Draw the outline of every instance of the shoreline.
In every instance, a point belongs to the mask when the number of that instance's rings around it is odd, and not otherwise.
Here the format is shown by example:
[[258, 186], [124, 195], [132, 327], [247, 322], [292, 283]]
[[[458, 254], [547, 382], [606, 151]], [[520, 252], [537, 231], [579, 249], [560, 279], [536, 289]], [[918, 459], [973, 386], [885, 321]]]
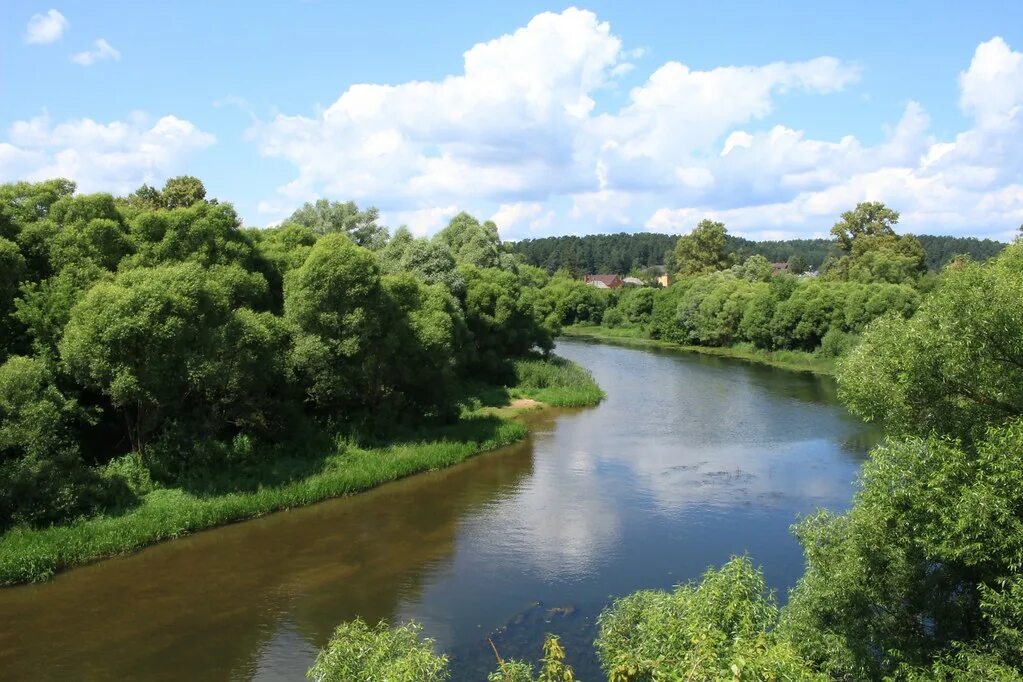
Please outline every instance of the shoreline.
[[834, 360], [821, 359], [809, 353], [798, 351], [769, 351], [739, 347], [714, 347], [676, 344], [672, 342], [638, 336], [633, 333], [642, 331], [636, 328], [625, 328], [611, 329], [595, 325], [571, 325], [563, 328], [561, 335], [568, 338], [589, 339], [605, 343], [635, 347], [659, 348], [679, 352], [688, 352], [742, 360], [792, 371], [805, 372], [821, 375], [834, 376], [835, 370]]
[[[442, 469], [525, 440], [530, 430], [520, 416], [554, 408], [595, 406], [605, 395], [590, 377], [588, 385], [510, 386], [506, 405], [479, 406], [466, 412], [456, 423], [424, 430], [419, 436], [370, 449], [343, 444], [319, 460], [317, 470], [282, 484], [246, 490], [234, 490], [212, 495], [188, 491], [183, 487], [159, 487], [142, 496], [139, 505], [119, 515], [100, 515], [69, 524], [36, 529], [16, 527], [0, 536], [0, 588], [48, 581], [60, 572], [115, 557], [129, 555], [147, 547], [188, 535], [332, 499], [359, 494], [384, 484], [422, 473]], [[316, 462], [316, 457], [297, 457], [284, 465]], [[570, 363], [576, 373], [582, 368]]]

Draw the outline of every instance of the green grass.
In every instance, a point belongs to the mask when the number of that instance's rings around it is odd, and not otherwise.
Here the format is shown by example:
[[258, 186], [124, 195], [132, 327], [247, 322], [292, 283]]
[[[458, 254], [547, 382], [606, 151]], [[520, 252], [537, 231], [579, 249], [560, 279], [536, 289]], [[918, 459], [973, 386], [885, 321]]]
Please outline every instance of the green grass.
[[484, 387], [456, 423], [424, 429], [416, 436], [376, 447], [360, 447], [340, 438], [322, 453], [286, 456], [211, 474], [176, 488], [158, 488], [143, 495], [140, 504], [120, 514], [103, 515], [70, 524], [39, 529], [17, 527], [0, 536], [0, 585], [45, 581], [61, 570], [112, 556], [130, 553], [149, 545], [202, 530], [358, 492], [417, 473], [451, 466], [475, 455], [519, 441], [527, 435], [526, 425], [509, 417], [517, 410], [495, 410], [498, 401], [525, 396], [549, 405], [595, 405], [604, 395], [585, 370], [560, 358], [517, 360], [515, 369], [520, 382], [511, 388]]
[[751, 344], [744, 343], [726, 347], [715, 347], [684, 345], [648, 338], [645, 329], [638, 327], [609, 328], [596, 325], [574, 325], [563, 328], [562, 332], [563, 336], [591, 338], [605, 342], [641, 347], [653, 347], [734, 358], [796, 371], [805, 371], [820, 374], [832, 375], [835, 371], [835, 360], [809, 352], [784, 350], [772, 351], [757, 348]]
[[591, 374], [580, 366], [556, 356], [548, 358], [527, 359], [515, 361], [516, 386], [510, 390], [512, 397], [520, 397], [531, 398], [547, 405], [559, 407], [577, 407], [594, 405], [604, 398], [605, 394], [594, 381]]

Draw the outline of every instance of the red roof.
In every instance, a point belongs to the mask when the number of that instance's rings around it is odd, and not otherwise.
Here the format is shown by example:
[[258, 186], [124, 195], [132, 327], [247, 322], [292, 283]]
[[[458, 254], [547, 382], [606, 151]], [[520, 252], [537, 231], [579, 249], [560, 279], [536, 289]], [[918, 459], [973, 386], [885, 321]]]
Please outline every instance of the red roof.
[[616, 288], [622, 286], [622, 280], [618, 275], [608, 274], [597, 274], [593, 275], [585, 275], [585, 282], [588, 284], [594, 282], [601, 282], [610, 288]]

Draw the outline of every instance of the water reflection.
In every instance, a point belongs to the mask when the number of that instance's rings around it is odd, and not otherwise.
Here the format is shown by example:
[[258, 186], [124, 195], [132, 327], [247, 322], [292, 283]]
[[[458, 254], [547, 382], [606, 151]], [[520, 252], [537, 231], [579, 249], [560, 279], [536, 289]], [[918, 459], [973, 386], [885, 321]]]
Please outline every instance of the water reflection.
[[337, 622], [357, 616], [368, 620], [416, 618], [454, 659], [454, 679], [479, 680], [493, 662], [486, 636], [491, 633], [505, 656], [534, 656], [546, 630], [564, 635], [572, 660], [587, 680], [598, 676], [591, 648], [595, 616], [610, 597], [646, 587], [668, 587], [744, 551], [764, 565], [769, 584], [784, 590], [802, 570], [801, 550], [787, 530], [797, 516], [823, 506], [839, 510], [848, 504], [859, 463], [873, 435], [836, 405], [832, 381], [718, 358], [565, 341], [558, 351], [591, 369], [610, 396], [599, 408], [534, 414], [530, 441], [449, 469], [389, 485], [372, 492], [205, 533], [63, 575], [50, 584], [0, 591], [0, 667], [6, 679], [226, 679], [299, 680]]

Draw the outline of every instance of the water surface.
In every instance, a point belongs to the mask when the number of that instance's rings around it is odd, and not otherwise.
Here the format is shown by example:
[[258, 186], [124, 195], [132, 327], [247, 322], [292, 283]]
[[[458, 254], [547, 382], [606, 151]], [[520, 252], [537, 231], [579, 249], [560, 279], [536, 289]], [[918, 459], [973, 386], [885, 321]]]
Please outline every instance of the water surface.
[[798, 516], [822, 507], [838, 510], [848, 506], [859, 466], [873, 434], [836, 404], [832, 380], [710, 356], [635, 349], [565, 339], [557, 351], [591, 370], [609, 397], [596, 409], [548, 411], [531, 417], [531, 439], [441, 472], [420, 475], [363, 494], [205, 532], [63, 574], [46, 584], [0, 590], [0, 678], [16, 680], [300, 680], [337, 622], [359, 616], [369, 621], [416, 619], [451, 657], [455, 680], [481, 680], [494, 665], [488, 635], [505, 656], [536, 657], [545, 631], [560, 633], [583, 680], [600, 678], [591, 646], [595, 617], [610, 598], [643, 588], [670, 588], [739, 553], [748, 553], [782, 596], [802, 571], [802, 553], [788, 529]]

